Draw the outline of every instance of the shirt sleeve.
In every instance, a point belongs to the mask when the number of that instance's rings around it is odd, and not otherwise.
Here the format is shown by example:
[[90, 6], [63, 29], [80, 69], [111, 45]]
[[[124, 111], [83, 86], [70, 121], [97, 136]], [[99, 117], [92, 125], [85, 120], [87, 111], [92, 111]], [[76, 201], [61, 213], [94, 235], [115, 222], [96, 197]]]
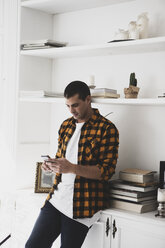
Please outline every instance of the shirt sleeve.
[[56, 154], [55, 158], [56, 157], [57, 158], [61, 158], [62, 154], [61, 153], [62, 137], [61, 137], [64, 130], [63, 123], [62, 123], [58, 132], [58, 146]]
[[116, 165], [118, 157], [119, 138], [119, 133], [116, 127], [112, 124], [113, 125], [108, 126], [103, 135], [102, 138], [100, 145], [99, 158], [98, 164], [97, 165], [101, 172], [101, 180], [107, 181], [112, 177], [115, 172]]

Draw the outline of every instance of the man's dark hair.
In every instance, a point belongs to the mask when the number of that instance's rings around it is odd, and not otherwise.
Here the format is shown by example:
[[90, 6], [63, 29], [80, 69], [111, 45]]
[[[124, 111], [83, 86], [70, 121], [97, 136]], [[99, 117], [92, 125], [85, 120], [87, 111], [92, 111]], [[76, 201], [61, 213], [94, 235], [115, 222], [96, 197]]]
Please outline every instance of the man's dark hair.
[[73, 81], [67, 85], [64, 91], [64, 97], [68, 99], [69, 98], [77, 94], [79, 95], [79, 99], [83, 100], [84, 102], [86, 98], [88, 95], [92, 95], [90, 94], [90, 90], [87, 84], [81, 81]]

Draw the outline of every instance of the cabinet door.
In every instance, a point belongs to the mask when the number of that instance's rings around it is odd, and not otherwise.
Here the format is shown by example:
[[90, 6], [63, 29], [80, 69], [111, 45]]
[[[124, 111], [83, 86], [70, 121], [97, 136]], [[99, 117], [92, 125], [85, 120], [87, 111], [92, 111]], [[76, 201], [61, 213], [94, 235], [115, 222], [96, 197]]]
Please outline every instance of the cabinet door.
[[104, 223], [102, 222], [96, 222], [91, 228], [88, 233], [86, 238], [83, 244], [82, 248], [90, 248], [92, 247], [99, 248], [103, 247], [104, 235]]
[[[43, 205], [46, 198], [47, 194], [35, 194], [30, 191], [31, 192], [25, 191], [20, 192], [16, 197], [16, 207], [15, 211], [14, 224], [12, 230], [12, 235], [11, 239], [12, 247], [10, 248], [22, 248], [24, 247], [26, 242], [30, 235], [37, 218], [40, 212], [40, 210]], [[60, 246], [60, 236], [54, 243], [52, 247], [53, 248], [59, 248]]]
[[162, 227], [156, 224], [155, 225], [151, 224], [147, 224], [137, 221], [131, 220], [119, 217], [114, 217], [112, 220], [111, 241], [111, 248], [148, 248], [146, 247], [152, 248], [156, 248], [154, 247], [160, 248], [164, 248], [165, 246], [165, 240], [164, 229], [163, 225]]
[[[11, 195], [10, 194], [6, 195], [5, 194], [0, 196], [0, 243], [8, 236], [12, 233], [12, 229], [14, 213], [14, 208], [15, 202]], [[3, 248], [12, 248], [11, 239], [10, 237], [6, 242], [2, 244]]]
[[104, 223], [103, 233], [103, 237], [104, 243], [103, 241], [103, 246], [100, 246], [100, 248], [110, 248], [111, 234], [111, 229], [112, 217], [111, 215], [102, 213], [101, 218], [101, 222]]
[[102, 213], [101, 216], [100, 221], [94, 224], [90, 230], [89, 231], [82, 247], [83, 248], [92, 248], [90, 247], [99, 248], [110, 248], [110, 238], [111, 220], [111, 215], [105, 214]]
[[31, 193], [19, 193], [21, 194], [16, 197], [16, 204], [15, 217], [14, 224], [12, 232], [12, 248], [20, 248], [24, 247], [27, 240], [30, 235], [31, 232], [35, 222], [39, 214], [41, 208], [44, 202], [46, 196], [42, 194], [39, 195]]

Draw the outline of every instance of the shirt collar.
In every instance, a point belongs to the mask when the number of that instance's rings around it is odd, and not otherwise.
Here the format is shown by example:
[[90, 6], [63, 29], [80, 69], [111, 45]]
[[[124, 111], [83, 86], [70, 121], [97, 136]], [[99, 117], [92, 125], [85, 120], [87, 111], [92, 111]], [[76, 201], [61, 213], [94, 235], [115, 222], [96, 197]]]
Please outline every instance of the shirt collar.
[[89, 120], [86, 122], [92, 125], [94, 124], [96, 120], [98, 120], [100, 114], [98, 109], [93, 108], [93, 113]]
[[[88, 121], [86, 121], [86, 123], [90, 123], [88, 124], [93, 125], [98, 118], [100, 114], [98, 109], [92, 108], [93, 112], [92, 116], [90, 117]], [[76, 121], [77, 120], [73, 117], [71, 117], [71, 124], [75, 125]]]

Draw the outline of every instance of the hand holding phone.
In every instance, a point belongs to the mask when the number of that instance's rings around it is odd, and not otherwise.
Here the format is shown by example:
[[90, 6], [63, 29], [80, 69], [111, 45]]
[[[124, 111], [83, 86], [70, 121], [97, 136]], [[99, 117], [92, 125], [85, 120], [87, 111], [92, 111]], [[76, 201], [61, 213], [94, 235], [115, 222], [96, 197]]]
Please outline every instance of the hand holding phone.
[[50, 172], [51, 174], [52, 171], [50, 167], [45, 163], [45, 162], [50, 159], [52, 158], [48, 155], [41, 155], [41, 156], [43, 159], [42, 169], [47, 172]]

